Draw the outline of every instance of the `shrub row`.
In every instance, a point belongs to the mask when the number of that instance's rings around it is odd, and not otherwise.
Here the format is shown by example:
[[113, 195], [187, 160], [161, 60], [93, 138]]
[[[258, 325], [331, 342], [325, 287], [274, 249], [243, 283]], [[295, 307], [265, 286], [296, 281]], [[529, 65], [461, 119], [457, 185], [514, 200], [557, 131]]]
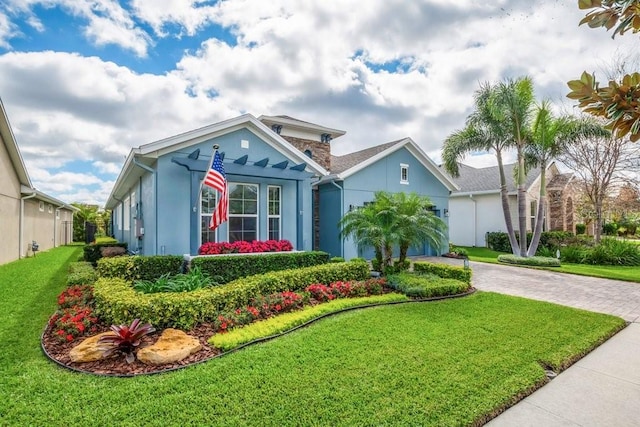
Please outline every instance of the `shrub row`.
[[[543, 248], [554, 251], [564, 244], [572, 241], [575, 237], [572, 232], [560, 231], [550, 231], [541, 233], [539, 244], [539, 249]], [[491, 249], [497, 251], [511, 253], [511, 248], [508, 235], [506, 232], [489, 232], [487, 235], [487, 246]], [[527, 235], [527, 245], [531, 244], [532, 234], [530, 231]], [[516, 238], [519, 239], [519, 235], [516, 231]]]
[[133, 290], [131, 282], [116, 278], [101, 278], [95, 283], [94, 292], [96, 311], [106, 322], [117, 324], [129, 324], [135, 317], [152, 324], [157, 328], [174, 327], [189, 329], [197, 323], [213, 321], [220, 312], [246, 306], [254, 298], [288, 290], [294, 291], [301, 290], [310, 284], [319, 283], [327, 284], [337, 281], [362, 280], [369, 276], [369, 268], [365, 262], [347, 262], [345, 263], [333, 263], [297, 269], [268, 273], [240, 279], [221, 286], [207, 288], [185, 293], [170, 293], [140, 294]]
[[69, 265], [69, 273], [67, 277], [67, 286], [82, 285], [90, 285], [94, 283], [97, 278], [96, 272], [91, 263], [87, 262], [79, 261], [81, 262], [74, 262]]
[[239, 278], [276, 271], [321, 265], [329, 262], [329, 254], [325, 252], [315, 251], [307, 252], [291, 252], [255, 255], [204, 256], [192, 259], [191, 266], [200, 268], [205, 273], [219, 281], [219, 283], [227, 283]]
[[498, 256], [498, 261], [500, 262], [518, 265], [538, 266], [551, 267], [560, 267], [560, 262], [557, 258], [551, 257], [534, 256], [532, 257], [523, 257], [517, 256], [510, 254], [502, 254]]
[[250, 242], [246, 241], [226, 242], [214, 243], [216, 242], [208, 242], [203, 244], [198, 250], [198, 254], [203, 255], [211, 255], [237, 253], [279, 252], [290, 251], [294, 248], [288, 240], [275, 240], [259, 241], [255, 240]]
[[167, 255], [159, 256], [130, 256], [107, 258], [100, 259], [97, 264], [97, 272], [99, 277], [104, 278], [120, 278], [127, 281], [142, 280], [155, 280], [166, 274], [175, 275], [181, 272], [183, 261], [183, 256]]
[[101, 249], [107, 247], [123, 247], [126, 252], [127, 247], [127, 243], [99, 243], [95, 244], [91, 244], [84, 246], [84, 260], [93, 264], [96, 265], [97, 261], [102, 258]]
[[611, 238], [606, 238], [601, 240], [600, 244], [593, 247], [589, 247], [572, 245], [560, 249], [562, 261], [570, 263], [598, 265], [640, 266], [640, 245]]
[[324, 304], [309, 307], [301, 310], [283, 314], [266, 320], [253, 323], [242, 328], [238, 328], [224, 334], [215, 334], [209, 341], [214, 347], [227, 351], [257, 339], [269, 337], [285, 332], [321, 316], [354, 307], [395, 302], [406, 301], [406, 297], [400, 294], [390, 293], [388, 294], [357, 298], [337, 299]]
[[449, 279], [455, 279], [467, 284], [471, 284], [471, 277], [472, 273], [471, 269], [465, 269], [462, 267], [431, 263], [427, 262], [415, 262], [412, 267], [416, 273], [420, 273], [433, 274], [439, 277]]
[[460, 294], [469, 290], [470, 284], [455, 279], [438, 277], [431, 274], [420, 274], [404, 272], [389, 276], [389, 286], [409, 297], [418, 298], [427, 298], [450, 295]]

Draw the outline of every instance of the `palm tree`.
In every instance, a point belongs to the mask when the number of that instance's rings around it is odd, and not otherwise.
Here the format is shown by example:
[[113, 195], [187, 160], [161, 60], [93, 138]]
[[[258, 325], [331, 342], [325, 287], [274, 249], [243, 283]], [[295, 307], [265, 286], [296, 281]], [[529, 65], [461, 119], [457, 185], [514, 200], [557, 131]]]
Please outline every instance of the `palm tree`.
[[503, 154], [510, 146], [509, 130], [505, 123], [502, 108], [497, 101], [497, 91], [498, 87], [485, 83], [474, 94], [475, 111], [467, 119], [466, 127], [453, 133], [445, 140], [442, 153], [445, 169], [454, 177], [459, 176], [459, 162], [466, 154], [476, 151], [493, 151], [497, 159], [500, 181], [500, 189], [502, 206], [505, 223], [513, 254], [518, 254], [518, 245], [513, 226], [510, 212], [506, 179], [503, 163]]
[[405, 261], [409, 247], [422, 245], [426, 242], [433, 247], [440, 248], [446, 239], [446, 224], [431, 211], [432, 204], [428, 197], [419, 195], [414, 192], [408, 194], [401, 192], [393, 195], [393, 204], [396, 208], [396, 213], [394, 217], [394, 236], [397, 236], [399, 248], [399, 262], [401, 266]]
[[531, 142], [526, 149], [526, 167], [533, 167], [538, 166], [540, 170], [540, 186], [537, 210], [536, 221], [531, 242], [527, 252], [527, 256], [535, 256], [542, 231], [545, 213], [544, 209], [546, 205], [546, 169], [552, 159], [561, 155], [569, 145], [581, 138], [586, 138], [602, 136], [606, 136], [610, 134], [601, 124], [589, 119], [578, 119], [572, 116], [554, 117], [549, 100], [544, 100], [536, 109], [531, 131]]
[[509, 79], [499, 84], [496, 92], [498, 104], [503, 115], [502, 118], [508, 129], [508, 134], [510, 141], [509, 146], [516, 148], [517, 160], [517, 175], [516, 180], [517, 190], [519, 245], [519, 256], [527, 256], [527, 241], [526, 237], [527, 231], [526, 188], [525, 155], [525, 150], [530, 140], [530, 123], [531, 111], [534, 104], [534, 93], [532, 80], [528, 77], [522, 77], [515, 80]]

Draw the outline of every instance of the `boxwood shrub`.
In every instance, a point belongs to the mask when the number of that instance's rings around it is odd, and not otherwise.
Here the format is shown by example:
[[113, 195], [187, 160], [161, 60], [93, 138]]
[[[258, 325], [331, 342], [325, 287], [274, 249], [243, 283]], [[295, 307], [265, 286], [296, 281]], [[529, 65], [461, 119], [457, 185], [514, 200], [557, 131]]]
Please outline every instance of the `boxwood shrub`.
[[67, 285], [71, 286], [76, 285], [91, 285], [96, 281], [97, 277], [96, 272], [91, 263], [82, 261], [78, 262], [74, 262], [69, 265], [69, 273], [67, 277]]
[[128, 256], [108, 258], [101, 258], [97, 264], [97, 272], [99, 277], [106, 278], [120, 278], [127, 281], [142, 280], [155, 280], [165, 274], [175, 275], [181, 272], [183, 261], [183, 257], [174, 255], [161, 255], [157, 256]]
[[389, 285], [394, 289], [410, 297], [417, 298], [427, 298], [450, 295], [460, 294], [469, 290], [470, 284], [459, 280], [448, 278], [443, 278], [430, 274], [419, 274], [407, 272], [403, 272], [388, 276]]
[[509, 254], [502, 254], [498, 256], [498, 261], [500, 262], [519, 265], [537, 266], [552, 267], [560, 267], [560, 261], [553, 257], [543, 257], [539, 256], [527, 257], [522, 257]]
[[247, 305], [252, 298], [288, 290], [299, 291], [311, 284], [318, 283], [328, 284], [337, 281], [363, 280], [369, 277], [368, 263], [363, 262], [347, 262], [343, 263], [331, 263], [310, 267], [267, 273], [239, 279], [224, 285], [181, 293], [166, 293], [144, 294], [136, 292], [132, 287], [131, 282], [120, 278], [99, 278], [94, 286], [95, 311], [104, 321], [117, 324], [127, 324], [138, 317], [144, 322], [150, 322], [155, 328], [173, 327], [189, 329], [197, 323], [212, 321], [220, 311], [231, 310]]
[[427, 262], [415, 262], [413, 265], [414, 272], [421, 273], [433, 274], [441, 278], [454, 279], [470, 284], [472, 272], [471, 269], [465, 269], [462, 267], [431, 263]]
[[227, 255], [205, 256], [197, 257], [191, 260], [191, 267], [198, 267], [205, 273], [212, 277], [217, 277], [220, 283], [227, 283], [239, 278], [276, 271], [314, 266], [328, 263], [330, 255], [326, 252], [314, 251], [306, 252], [284, 252], [254, 255]]
[[96, 266], [97, 261], [102, 258], [101, 248], [106, 247], [122, 247], [126, 250], [128, 246], [127, 243], [98, 243], [94, 244], [84, 245], [84, 261], [89, 262]]

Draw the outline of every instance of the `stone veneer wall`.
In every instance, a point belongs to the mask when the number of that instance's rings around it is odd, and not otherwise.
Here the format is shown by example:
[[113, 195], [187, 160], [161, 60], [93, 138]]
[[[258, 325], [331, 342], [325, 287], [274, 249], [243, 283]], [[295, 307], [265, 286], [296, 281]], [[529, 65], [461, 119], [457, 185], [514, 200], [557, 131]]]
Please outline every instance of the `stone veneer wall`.
[[565, 210], [563, 194], [562, 190], [552, 190], [548, 192], [548, 196], [549, 218], [550, 222], [549, 227], [550, 231], [565, 231], [565, 220], [564, 216]]
[[325, 142], [316, 141], [281, 135], [283, 139], [287, 140], [290, 143], [298, 150], [304, 153], [305, 150], [310, 150], [312, 154], [312, 160], [313, 160], [324, 168], [330, 171], [331, 163], [330, 144]]

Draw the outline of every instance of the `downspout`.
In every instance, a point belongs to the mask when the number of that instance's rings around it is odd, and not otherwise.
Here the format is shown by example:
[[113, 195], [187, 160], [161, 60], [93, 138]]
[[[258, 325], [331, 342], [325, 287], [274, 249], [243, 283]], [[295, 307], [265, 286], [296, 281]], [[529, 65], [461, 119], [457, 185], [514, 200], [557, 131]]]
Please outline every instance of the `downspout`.
[[54, 235], [53, 244], [53, 248], [56, 248], [57, 226], [57, 216], [59, 213], [61, 208], [62, 208], [66, 205], [61, 205], [54, 209], [54, 229], [53, 231]]
[[469, 194], [469, 198], [473, 203], [473, 235], [473, 246], [477, 248], [477, 202], [478, 201], [473, 198], [473, 194]]
[[23, 258], [23, 253], [24, 253], [23, 249], [24, 239], [24, 200], [32, 198], [36, 196], [35, 192], [29, 195], [21, 197], [20, 211], [19, 226], [19, 258]]
[[[344, 208], [344, 189], [335, 182], [335, 179], [331, 179], [330, 183], [339, 189], [341, 194], [341, 201], [340, 208], [341, 216], [345, 215]], [[344, 237], [341, 237], [341, 255], [343, 258], [345, 254], [344, 245]]]
[[[134, 165], [135, 165], [152, 174], [153, 174], [154, 186], [154, 214], [155, 218], [154, 237], [155, 244], [154, 255], [158, 255], [158, 228], [159, 230], [158, 221], [158, 201], [157, 197], [158, 193], [157, 176], [157, 171], [150, 167], [141, 163], [134, 157], [133, 160]], [[139, 194], [138, 198], [141, 198], [142, 194]]]

